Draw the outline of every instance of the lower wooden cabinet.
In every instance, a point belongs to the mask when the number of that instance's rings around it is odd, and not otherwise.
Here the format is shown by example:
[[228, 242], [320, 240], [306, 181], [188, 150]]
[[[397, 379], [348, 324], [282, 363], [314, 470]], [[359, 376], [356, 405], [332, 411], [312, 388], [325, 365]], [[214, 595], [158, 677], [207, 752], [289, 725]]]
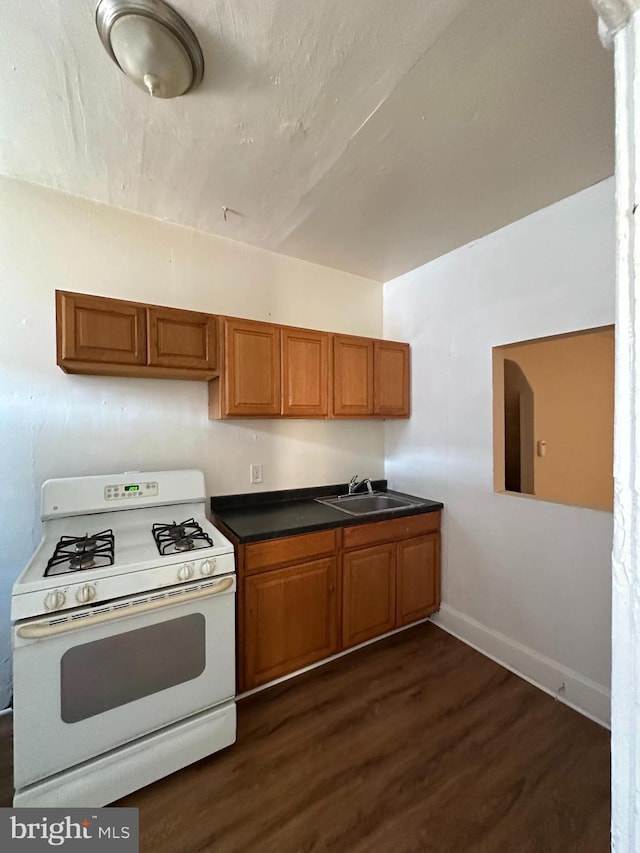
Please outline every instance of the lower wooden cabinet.
[[424, 514], [258, 541], [244, 545], [236, 543], [238, 568], [238, 691], [242, 693], [329, 657], [334, 654], [426, 617], [438, 609], [440, 600], [440, 511]]
[[428, 535], [398, 542], [396, 548], [396, 626], [400, 627], [426, 617], [438, 609], [440, 598], [440, 533], [432, 533]]
[[358, 644], [393, 629], [395, 625], [396, 580], [395, 575], [395, 544], [390, 543], [345, 554], [343, 558], [343, 598], [342, 643], [345, 648]]
[[335, 558], [329, 558], [248, 576], [244, 583], [244, 690], [250, 689], [334, 654], [338, 649], [337, 588], [337, 567]]

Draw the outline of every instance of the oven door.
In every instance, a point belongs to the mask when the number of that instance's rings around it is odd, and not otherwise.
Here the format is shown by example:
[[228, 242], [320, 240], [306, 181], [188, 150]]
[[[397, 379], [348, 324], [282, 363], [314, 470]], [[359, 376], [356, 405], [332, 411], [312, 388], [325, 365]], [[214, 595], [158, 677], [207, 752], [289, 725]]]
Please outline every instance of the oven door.
[[226, 576], [141, 596], [132, 597], [54, 617], [25, 621], [14, 626], [14, 739], [16, 788], [20, 788], [97, 756], [151, 732], [234, 697], [235, 689], [235, 576]]

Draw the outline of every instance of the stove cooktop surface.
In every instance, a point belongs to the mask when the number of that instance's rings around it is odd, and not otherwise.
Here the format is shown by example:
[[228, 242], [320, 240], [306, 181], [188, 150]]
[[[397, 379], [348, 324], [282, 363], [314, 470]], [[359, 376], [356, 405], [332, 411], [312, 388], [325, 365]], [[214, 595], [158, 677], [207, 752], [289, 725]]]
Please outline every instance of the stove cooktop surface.
[[233, 544], [205, 517], [204, 477], [197, 471], [171, 472], [138, 473], [135, 478], [129, 475], [112, 475], [47, 481], [43, 487], [43, 538], [31, 559], [14, 584], [12, 595], [12, 616], [14, 620], [76, 606], [89, 600], [93, 604], [128, 595], [162, 589], [173, 585], [235, 572]]

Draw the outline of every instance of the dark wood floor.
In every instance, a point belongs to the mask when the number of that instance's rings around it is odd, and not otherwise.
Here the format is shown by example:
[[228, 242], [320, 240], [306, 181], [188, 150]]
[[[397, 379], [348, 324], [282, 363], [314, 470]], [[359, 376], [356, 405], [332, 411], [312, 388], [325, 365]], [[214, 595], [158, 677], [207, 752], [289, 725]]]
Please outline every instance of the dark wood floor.
[[[234, 747], [200, 762], [116, 803], [140, 808], [141, 850], [156, 853], [277, 853], [332, 851], [336, 853], [474, 853], [602, 853], [609, 850], [609, 733], [430, 624], [424, 624], [239, 703], [238, 742]], [[5, 717], [0, 768], [0, 805], [10, 805], [10, 741]]]

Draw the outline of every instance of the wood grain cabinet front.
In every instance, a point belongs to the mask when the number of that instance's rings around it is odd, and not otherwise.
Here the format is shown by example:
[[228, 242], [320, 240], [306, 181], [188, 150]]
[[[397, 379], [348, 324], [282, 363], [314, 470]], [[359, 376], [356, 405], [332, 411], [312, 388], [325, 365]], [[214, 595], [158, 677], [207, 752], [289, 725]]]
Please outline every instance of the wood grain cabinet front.
[[275, 679], [334, 654], [338, 649], [337, 592], [337, 568], [335, 558], [327, 558], [249, 576], [244, 580], [244, 671], [243, 688], [247, 690]]
[[400, 627], [425, 618], [438, 609], [440, 602], [440, 533], [433, 533], [428, 535], [398, 542], [396, 546], [396, 626]]
[[440, 515], [440, 511], [367, 524], [359, 524], [243, 544], [236, 542], [238, 569], [238, 690], [242, 693], [390, 631], [424, 618], [439, 608], [440, 572]]
[[345, 553], [343, 557], [343, 602], [342, 641], [344, 649], [394, 629], [395, 624], [395, 545], [390, 543], [371, 548]]
[[343, 645], [347, 647], [425, 618], [438, 609], [440, 604], [440, 534], [441, 512], [437, 511], [402, 518], [346, 527], [342, 532], [343, 558]]
[[410, 414], [410, 349], [409, 344], [377, 340], [374, 344], [374, 414], [386, 417], [408, 418]]
[[282, 414], [287, 417], [326, 418], [328, 414], [328, 372], [329, 362], [328, 351], [329, 337], [327, 333], [283, 327], [281, 332], [282, 350]]
[[85, 362], [99, 372], [101, 365], [144, 365], [146, 361], [146, 317], [144, 308], [134, 303], [89, 295], [56, 291], [57, 345], [57, 363], [66, 372], [78, 372], [73, 368]]
[[331, 418], [371, 417], [374, 412], [374, 340], [366, 338], [338, 335], [332, 335], [332, 377], [331, 400]]
[[218, 316], [90, 295], [56, 291], [57, 363], [66, 373], [123, 376], [129, 377], [209, 380], [217, 375], [217, 334]]
[[265, 323], [84, 294], [56, 291], [57, 364], [67, 373], [177, 379], [209, 380], [209, 415], [210, 419], [249, 417], [320, 418], [324, 419], [410, 417], [410, 350], [408, 344]]
[[220, 379], [210, 384], [209, 403], [209, 415], [211, 419], [235, 417], [277, 417], [280, 413], [281, 403], [280, 350], [280, 328], [273, 324], [229, 318], [224, 318], [222, 325], [223, 347], [223, 367]]
[[217, 339], [217, 318], [212, 315], [170, 308], [150, 307], [147, 311], [148, 333], [148, 364], [157, 366], [217, 371], [218, 354]]

